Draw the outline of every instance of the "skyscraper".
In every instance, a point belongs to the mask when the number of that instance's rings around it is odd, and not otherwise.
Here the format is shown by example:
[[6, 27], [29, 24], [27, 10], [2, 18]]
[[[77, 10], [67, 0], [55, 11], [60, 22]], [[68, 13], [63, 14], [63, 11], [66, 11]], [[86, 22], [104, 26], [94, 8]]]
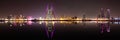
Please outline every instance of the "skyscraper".
[[100, 13], [101, 16], [99, 17], [104, 18], [105, 16], [104, 9], [102, 7], [101, 10], [101, 15]]
[[47, 11], [46, 18], [47, 20], [51, 20], [54, 19], [54, 14], [53, 9], [51, 5], [47, 5]]
[[106, 18], [110, 19], [110, 9], [107, 9], [107, 13]]

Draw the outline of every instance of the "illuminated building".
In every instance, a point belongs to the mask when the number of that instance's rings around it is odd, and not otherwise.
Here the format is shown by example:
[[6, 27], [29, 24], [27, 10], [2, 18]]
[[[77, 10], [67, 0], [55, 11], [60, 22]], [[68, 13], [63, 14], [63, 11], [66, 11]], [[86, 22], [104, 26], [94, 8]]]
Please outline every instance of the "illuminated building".
[[101, 11], [100, 17], [103, 18], [105, 17], [104, 9], [102, 7], [100, 11]]
[[33, 19], [30, 15], [29, 17], [28, 15], [27, 20], [32, 20]]
[[97, 17], [97, 20], [110, 20], [111, 19], [110, 16], [110, 9], [106, 9], [108, 10], [106, 12], [108, 13], [105, 13], [103, 8], [101, 8], [101, 15], [100, 13]]
[[106, 18], [108, 18], [110, 21], [110, 9], [107, 9], [107, 13]]
[[72, 20], [72, 17], [65, 16], [67, 17], [64, 16], [59, 18], [61, 19], [59, 20]]
[[54, 20], [55, 18], [54, 14], [53, 9], [50, 4], [49, 6], [48, 4], [47, 9], [46, 20]]

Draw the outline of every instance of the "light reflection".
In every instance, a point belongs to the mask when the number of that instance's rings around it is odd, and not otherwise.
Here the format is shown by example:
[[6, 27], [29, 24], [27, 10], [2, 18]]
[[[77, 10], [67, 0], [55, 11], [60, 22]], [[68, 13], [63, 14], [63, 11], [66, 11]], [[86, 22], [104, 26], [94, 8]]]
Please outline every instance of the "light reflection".
[[55, 28], [54, 24], [56, 23], [53, 21], [48, 21], [47, 20], [45, 29], [46, 31], [47, 36], [49, 39], [53, 39], [52, 38], [54, 34]]
[[105, 32], [110, 32], [110, 23], [98, 23], [99, 25], [97, 26], [99, 26], [101, 31], [99, 31], [103, 34]]
[[31, 21], [2, 21], [4, 22], [0, 22], [1, 23], [6, 23], [10, 26], [21, 26], [28, 25], [32, 25], [33, 22]]
[[31, 21], [27, 21], [28, 26], [29, 25], [32, 25], [33, 22]]
[[120, 24], [120, 22], [114, 22], [114, 24]]
[[[102, 34], [106, 32], [109, 33], [107, 32], [111, 32], [110, 29], [110, 22], [106, 21], [36, 21], [38, 22], [30, 21], [5, 21], [0, 23], [8, 23], [8, 24], [10, 27], [17, 26], [32, 25], [34, 24], [32, 23], [43, 24], [44, 25], [45, 23], [45, 27], [43, 28], [45, 28], [46, 36], [51, 39], [54, 37], [55, 27], [56, 22], [57, 23], [64, 24], [79, 24], [79, 23], [84, 25], [84, 26], [88, 25], [85, 23], [91, 24], [89, 23], [94, 23], [98, 24], [98, 25], [100, 29], [100, 33]], [[114, 23], [118, 24], [119, 23], [120, 23], [120, 22], [113, 22]]]
[[11, 26], [24, 26], [25, 23], [22, 21], [8, 21], [8, 24]]
[[[110, 23], [107, 21], [52, 21], [51, 23], [55, 24], [56, 23], [65, 24], [69, 24], [78, 23]], [[31, 24], [35, 21], [1, 21], [0, 23], [16, 23], [14, 24], [18, 23], [21, 24], [23, 23], [27, 23], [29, 25], [33, 25]], [[41, 24], [45, 23], [49, 23], [49, 21], [36, 21], [36, 23]], [[120, 24], [120, 22], [111, 22], [109, 22], [114, 24]]]

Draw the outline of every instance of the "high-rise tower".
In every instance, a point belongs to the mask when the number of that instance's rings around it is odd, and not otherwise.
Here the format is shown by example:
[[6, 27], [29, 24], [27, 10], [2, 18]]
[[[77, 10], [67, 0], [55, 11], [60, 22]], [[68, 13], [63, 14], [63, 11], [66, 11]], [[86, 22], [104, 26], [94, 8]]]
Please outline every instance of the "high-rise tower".
[[47, 5], [47, 10], [46, 19], [48, 20], [52, 20], [56, 18], [54, 18], [54, 14], [53, 7], [51, 5]]
[[110, 9], [107, 9], [107, 13], [106, 18], [110, 19]]
[[101, 15], [100, 13], [101, 16], [99, 17], [104, 18], [105, 17], [104, 10], [105, 9], [101, 8]]

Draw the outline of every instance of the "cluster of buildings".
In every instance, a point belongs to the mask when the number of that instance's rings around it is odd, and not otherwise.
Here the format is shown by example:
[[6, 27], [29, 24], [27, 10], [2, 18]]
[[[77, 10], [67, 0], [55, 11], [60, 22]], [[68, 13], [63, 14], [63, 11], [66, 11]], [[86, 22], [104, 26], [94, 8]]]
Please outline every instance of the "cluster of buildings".
[[0, 18], [0, 20], [9, 20], [7, 21], [12, 20], [32, 20], [32, 17], [30, 16], [26, 16], [28, 17], [21, 15], [10, 15], [4, 18]]
[[53, 9], [50, 5], [47, 7], [46, 16], [47, 17], [41, 18], [43, 17], [37, 18], [33, 18], [30, 16], [16, 15], [10, 15], [5, 18], [0, 18], [0, 20], [118, 20], [118, 18], [114, 18], [110, 16], [110, 9], [107, 9], [101, 8], [99, 16], [98, 14], [96, 18], [87, 18], [86, 15], [84, 15], [80, 18], [79, 18], [76, 16], [71, 17], [63, 16], [62, 16], [58, 18], [55, 17]]
[[110, 9], [107, 9], [101, 8], [100, 12], [101, 12], [98, 16], [97, 18], [99, 19], [100, 18], [104, 18], [110, 20], [111, 20], [110, 11]]

